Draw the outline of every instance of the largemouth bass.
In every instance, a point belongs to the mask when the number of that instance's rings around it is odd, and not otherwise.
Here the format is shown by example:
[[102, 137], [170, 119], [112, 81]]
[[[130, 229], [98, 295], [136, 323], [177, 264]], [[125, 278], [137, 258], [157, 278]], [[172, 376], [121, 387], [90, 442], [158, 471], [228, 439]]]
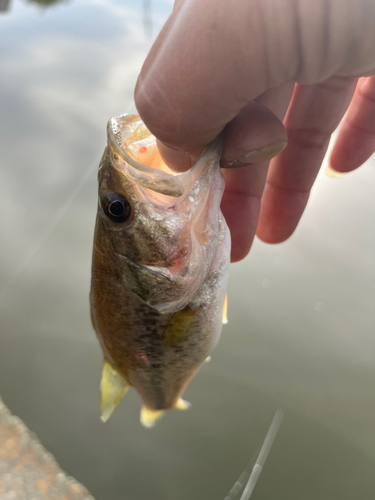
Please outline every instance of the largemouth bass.
[[101, 404], [102, 420], [107, 421], [129, 387], [133, 386], [145, 401], [141, 411], [141, 422], [146, 426], [152, 426], [165, 410], [171, 408], [184, 409], [189, 405], [182, 398], [183, 391], [217, 343], [221, 331], [230, 256], [230, 237], [228, 228], [220, 209], [220, 203], [224, 187], [224, 180], [219, 167], [220, 141], [213, 143], [189, 171], [179, 174], [173, 173], [163, 162], [158, 152], [155, 139], [137, 115], [124, 115], [110, 119], [107, 128], [108, 142], [99, 167], [99, 200], [93, 251], [91, 302], [92, 321], [104, 353], [104, 361], [101, 388]]

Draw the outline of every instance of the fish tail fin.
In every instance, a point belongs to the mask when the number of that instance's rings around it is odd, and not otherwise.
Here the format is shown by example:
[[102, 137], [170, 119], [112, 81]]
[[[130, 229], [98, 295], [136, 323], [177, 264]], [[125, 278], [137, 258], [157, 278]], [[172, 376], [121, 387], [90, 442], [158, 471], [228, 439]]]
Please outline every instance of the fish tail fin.
[[103, 365], [101, 384], [100, 388], [101, 396], [101, 419], [103, 422], [107, 422], [114, 412], [117, 406], [129, 388], [129, 384], [123, 376], [105, 359]]
[[191, 407], [191, 403], [181, 398], [179, 398], [176, 403], [174, 407], [175, 409], [182, 410], [186, 410], [190, 408]]
[[224, 302], [223, 307], [222, 324], [224, 324], [224, 325], [228, 323], [227, 310], [227, 302], [228, 302], [227, 298], [227, 294], [225, 294]]
[[143, 405], [141, 409], [140, 418], [141, 422], [144, 427], [150, 428], [154, 427], [155, 423], [162, 417], [165, 412], [164, 410], [153, 410], [146, 407], [148, 406]]

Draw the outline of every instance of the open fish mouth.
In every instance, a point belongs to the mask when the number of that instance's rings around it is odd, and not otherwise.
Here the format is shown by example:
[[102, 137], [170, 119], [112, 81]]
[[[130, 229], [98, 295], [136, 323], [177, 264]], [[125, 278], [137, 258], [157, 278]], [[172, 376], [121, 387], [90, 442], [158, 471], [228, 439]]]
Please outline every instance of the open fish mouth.
[[110, 119], [107, 126], [108, 143], [111, 151], [111, 160], [115, 167], [125, 171], [126, 176], [137, 185], [159, 194], [174, 198], [179, 198], [187, 194], [202, 172], [207, 166], [207, 161], [213, 154], [221, 151], [222, 143], [221, 136], [213, 141], [191, 169], [182, 173], [176, 173], [165, 164], [159, 154], [154, 154], [157, 147], [155, 138], [143, 123], [138, 115], [130, 115], [124, 114]]

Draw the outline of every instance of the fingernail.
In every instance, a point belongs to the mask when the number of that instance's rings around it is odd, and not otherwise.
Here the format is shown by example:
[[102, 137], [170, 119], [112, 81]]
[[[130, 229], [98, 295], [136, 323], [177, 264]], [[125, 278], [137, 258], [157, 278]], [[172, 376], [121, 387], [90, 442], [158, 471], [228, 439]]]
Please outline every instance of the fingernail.
[[269, 160], [276, 156], [286, 148], [288, 142], [284, 141], [282, 142], [276, 143], [262, 148], [251, 151], [242, 156], [237, 157], [232, 159], [225, 159], [225, 163], [230, 167], [237, 167], [243, 165], [243, 166], [251, 164], [258, 163]]
[[339, 179], [345, 176], [345, 173], [339, 172], [335, 170], [329, 165], [327, 165], [324, 172], [327, 177], [334, 179]]

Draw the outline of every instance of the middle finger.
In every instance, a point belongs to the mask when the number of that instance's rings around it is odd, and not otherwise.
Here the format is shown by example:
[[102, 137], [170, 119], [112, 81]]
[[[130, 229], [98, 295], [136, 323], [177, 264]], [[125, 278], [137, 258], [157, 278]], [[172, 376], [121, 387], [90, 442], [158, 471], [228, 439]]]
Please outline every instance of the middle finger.
[[288, 146], [280, 155], [271, 162], [263, 195], [257, 234], [264, 241], [270, 243], [276, 243], [284, 241], [294, 232], [307, 203], [311, 188], [318, 172], [327, 149], [331, 135], [338, 125], [346, 111], [351, 100], [356, 84], [356, 79], [332, 77], [322, 83], [312, 86], [306, 86], [296, 85], [291, 104], [284, 122], [288, 135]]
[[[230, 228], [232, 240], [232, 249], [231, 258], [232, 262], [238, 261], [245, 257], [250, 250], [255, 233], [258, 221], [260, 202], [268, 169], [269, 161], [265, 161], [257, 164], [252, 164], [238, 168], [226, 168], [222, 170], [226, 181], [226, 185], [221, 206], [226, 220]], [[282, 120], [288, 107], [293, 92], [294, 84], [291, 81], [278, 87], [267, 91], [256, 99], [257, 103], [268, 108], [281, 120]], [[254, 134], [254, 130], [249, 129], [248, 134]]]

